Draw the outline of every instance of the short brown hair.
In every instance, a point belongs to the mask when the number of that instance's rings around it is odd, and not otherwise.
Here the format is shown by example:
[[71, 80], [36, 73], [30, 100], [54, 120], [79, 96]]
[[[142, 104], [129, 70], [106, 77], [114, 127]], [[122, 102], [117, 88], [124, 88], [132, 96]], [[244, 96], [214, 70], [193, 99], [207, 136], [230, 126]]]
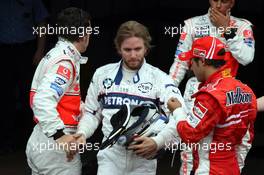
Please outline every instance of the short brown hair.
[[128, 38], [133, 37], [138, 37], [143, 39], [145, 47], [146, 47], [148, 53], [151, 47], [150, 43], [152, 39], [147, 28], [143, 25], [142, 24], [137, 22], [138, 21], [128, 21], [122, 24], [121, 25], [118, 30], [116, 36], [114, 40], [115, 46], [118, 51], [120, 50], [120, 47], [123, 41]]

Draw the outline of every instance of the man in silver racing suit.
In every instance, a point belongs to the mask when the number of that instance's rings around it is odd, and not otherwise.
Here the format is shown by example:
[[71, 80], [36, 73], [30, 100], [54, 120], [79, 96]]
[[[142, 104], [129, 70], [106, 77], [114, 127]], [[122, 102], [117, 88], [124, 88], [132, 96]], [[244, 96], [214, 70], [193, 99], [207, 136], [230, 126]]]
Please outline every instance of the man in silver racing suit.
[[[145, 56], [149, 50], [151, 38], [146, 27], [135, 21], [128, 21], [121, 25], [117, 33], [115, 40], [115, 44], [118, 52], [123, 59], [117, 63], [108, 64], [97, 69], [93, 77], [88, 90], [85, 105], [85, 112], [79, 123], [77, 133], [80, 135], [76, 142], [85, 143], [85, 139], [90, 137], [94, 132], [100, 122], [103, 124], [102, 129], [104, 136], [104, 140], [108, 137], [113, 128], [110, 122], [112, 116], [120, 109], [123, 104], [127, 103], [133, 105], [139, 105], [147, 101], [151, 101], [159, 105], [165, 110], [167, 101], [173, 96], [183, 102], [183, 99], [177, 87], [173, 84], [173, 80], [165, 73], [145, 62]], [[113, 146], [99, 151], [97, 156], [98, 160], [98, 175], [143, 175], [155, 175], [156, 171], [157, 163], [156, 159], [147, 160], [144, 156], [138, 156], [133, 150], [129, 150], [122, 146], [115, 144]], [[168, 125], [175, 128], [174, 120], [170, 118]], [[172, 132], [165, 127], [163, 132]], [[173, 138], [166, 138], [169, 140]]]
[[[70, 147], [70, 143], [75, 141], [75, 138], [71, 135], [76, 132], [79, 119], [81, 116], [80, 104], [81, 102], [79, 80], [80, 80], [80, 64], [86, 63], [88, 57], [82, 57], [80, 53], [84, 53], [89, 43], [89, 33], [85, 33], [85, 35], [81, 36], [77, 34], [64, 33], [59, 35], [59, 40], [54, 48], [49, 51], [39, 64], [33, 78], [30, 94], [30, 104], [34, 114], [34, 120], [36, 124], [27, 144], [26, 151], [28, 165], [30, 166], [33, 175], [47, 174], [52, 175], [81, 175], [81, 163], [79, 155], [67, 160], [66, 155], [69, 151]], [[86, 27], [84, 28], [90, 27], [90, 16], [84, 11], [80, 9], [71, 7], [63, 10], [58, 17], [58, 25], [61, 27]]]

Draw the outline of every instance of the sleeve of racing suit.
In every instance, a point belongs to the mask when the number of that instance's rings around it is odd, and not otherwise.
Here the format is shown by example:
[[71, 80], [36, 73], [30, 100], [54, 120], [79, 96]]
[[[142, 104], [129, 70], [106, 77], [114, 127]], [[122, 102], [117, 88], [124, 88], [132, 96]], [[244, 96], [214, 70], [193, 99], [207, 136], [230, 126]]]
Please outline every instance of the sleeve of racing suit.
[[71, 84], [73, 80], [73, 67], [70, 61], [62, 61], [52, 66], [50, 69], [47, 70], [47, 71], [43, 78], [42, 78], [38, 88], [37, 87], [36, 93], [33, 98], [32, 108], [35, 116], [37, 119], [39, 124], [42, 129], [43, 133], [49, 137], [56, 133], [58, 129], [59, 130], [64, 128], [64, 122], [60, 119], [59, 114], [56, 108], [58, 103], [63, 95]]
[[[234, 57], [240, 64], [245, 65], [246, 65], [253, 61], [255, 49], [255, 43], [253, 33], [250, 22], [247, 22], [239, 28], [235, 37], [230, 39], [227, 39], [227, 44], [230, 50], [230, 51]], [[238, 146], [236, 148], [237, 155], [240, 171], [241, 171], [244, 166], [244, 161], [249, 150], [250, 150], [251, 146], [252, 145], [248, 143], [250, 137], [247, 137], [247, 134], [242, 138], [242, 143]], [[250, 130], [251, 126], [249, 126], [247, 133], [250, 132]]]
[[98, 76], [96, 72], [95, 73], [89, 86], [87, 93], [86, 99], [85, 101], [84, 112], [78, 125], [77, 133], [82, 134], [87, 138], [91, 137], [94, 132], [98, 126], [102, 119], [100, 109], [100, 105], [98, 101], [99, 89]]
[[230, 51], [236, 60], [241, 64], [245, 66], [246, 65], [253, 61], [255, 49], [255, 43], [253, 33], [251, 26], [252, 25], [248, 22], [247, 22], [239, 28], [238, 29], [235, 37], [233, 38], [227, 39], [227, 46], [228, 46]]
[[242, 139], [242, 143], [235, 148], [236, 150], [237, 159], [240, 171], [241, 173], [244, 166], [246, 157], [248, 153], [251, 148], [252, 144], [252, 138], [251, 133], [254, 133], [254, 121], [253, 123], [249, 123], [247, 132], [246, 133]]
[[[167, 103], [170, 98], [176, 98], [183, 104], [183, 108], [186, 109], [183, 98], [181, 94], [179, 89], [173, 84], [173, 80], [167, 75], [164, 74], [164, 76], [160, 76], [160, 80], [158, 81], [162, 82], [160, 88], [160, 94], [158, 95], [161, 103], [164, 103], [164, 105], [162, 106], [165, 112], [168, 111], [167, 107]], [[153, 139], [156, 143], [158, 145], [158, 149], [160, 149], [171, 142], [172, 140], [180, 142], [177, 136], [175, 131], [176, 131], [175, 119], [171, 116], [170, 115], [169, 122], [161, 132], [159, 132], [157, 136], [153, 137]]]
[[187, 82], [185, 88], [184, 94], [183, 96], [185, 103], [186, 106], [188, 111], [190, 111], [193, 107], [195, 99], [196, 98], [192, 98], [192, 95], [196, 93], [198, 91], [198, 87], [200, 83], [200, 81], [199, 83], [196, 77], [191, 77]]
[[221, 117], [222, 113], [222, 111], [219, 105], [214, 98], [211, 95], [204, 93], [196, 97], [195, 103], [193, 108], [187, 116], [183, 116], [182, 108], [177, 108], [177, 109], [173, 111], [173, 114], [176, 119], [176, 125], [177, 131], [176, 131], [182, 140], [186, 143], [195, 143], [199, 142], [202, 138], [206, 137], [213, 129], [219, 121]]
[[186, 20], [185, 22], [185, 26], [183, 28], [183, 32], [182, 32], [176, 49], [174, 61], [171, 67], [170, 68], [169, 73], [173, 80], [174, 80], [174, 84], [178, 87], [180, 83], [183, 79], [186, 73], [186, 71], [188, 68], [188, 62], [179, 60], [178, 55], [183, 52], [186, 52], [191, 49], [192, 43], [193, 42], [191, 22], [190, 20]]

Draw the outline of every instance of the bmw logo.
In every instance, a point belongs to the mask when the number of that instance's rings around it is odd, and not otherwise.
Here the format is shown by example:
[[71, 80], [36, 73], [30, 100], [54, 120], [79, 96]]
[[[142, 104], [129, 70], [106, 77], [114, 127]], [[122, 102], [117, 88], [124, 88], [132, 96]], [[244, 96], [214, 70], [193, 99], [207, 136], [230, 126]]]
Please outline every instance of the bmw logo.
[[107, 79], [103, 80], [103, 85], [105, 89], [109, 89], [113, 84], [113, 80], [109, 78], [105, 78]]

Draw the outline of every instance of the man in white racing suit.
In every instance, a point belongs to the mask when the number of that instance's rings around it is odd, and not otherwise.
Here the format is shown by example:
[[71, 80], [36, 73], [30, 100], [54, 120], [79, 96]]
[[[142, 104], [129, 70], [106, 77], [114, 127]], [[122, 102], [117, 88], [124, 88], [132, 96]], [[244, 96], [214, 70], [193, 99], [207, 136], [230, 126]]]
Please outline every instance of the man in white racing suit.
[[[183, 102], [183, 99], [179, 90], [175, 86], [172, 79], [168, 75], [157, 68], [145, 62], [145, 56], [149, 50], [151, 38], [146, 27], [135, 21], [127, 21], [120, 26], [115, 39], [115, 44], [118, 52], [123, 59], [119, 62], [106, 65], [97, 69], [90, 84], [85, 103], [85, 112], [79, 123], [77, 132], [80, 136], [77, 141], [79, 142], [83, 142], [92, 135], [100, 122], [103, 124], [102, 129], [104, 136], [104, 140], [108, 137], [113, 128], [110, 122], [112, 116], [120, 109], [123, 104], [127, 103], [133, 105], [139, 105], [144, 102], [151, 101], [164, 108], [165, 109], [167, 101], [172, 97], [175, 97]], [[98, 175], [143, 175], [141, 174], [152, 175], [156, 174], [156, 159], [148, 160], [142, 156], [138, 156], [133, 150], [128, 150], [124, 147], [119, 145], [116, 143], [111, 147], [99, 151], [97, 156], [98, 160]], [[168, 125], [175, 127], [172, 120], [170, 120]]]
[[[43, 174], [56, 175], [77, 175], [81, 174], [81, 162], [79, 158], [79, 155], [74, 157], [73, 160], [67, 160], [66, 155], [70, 148], [70, 143], [74, 141], [74, 137], [69, 134], [73, 134], [76, 132], [78, 121], [81, 115], [80, 108], [80, 101], [81, 103], [79, 82], [80, 76], [80, 64], [86, 63], [88, 57], [82, 57], [80, 53], [85, 52], [89, 42], [89, 34], [87, 33], [82, 36], [78, 34], [66, 33], [59, 34], [59, 40], [54, 48], [47, 53], [38, 66], [34, 76], [30, 92], [30, 104], [34, 113], [34, 120], [36, 124], [27, 144], [26, 152], [28, 164], [32, 170], [32, 174], [37, 175]], [[89, 14], [82, 10], [77, 8], [66, 8], [58, 15], [58, 25], [61, 27], [71, 28], [72, 27], [83, 27], [85, 28], [90, 27], [90, 18]]]
[[[244, 19], [230, 16], [230, 9], [235, 5], [235, 0], [209, 0], [210, 6], [211, 6], [207, 14], [201, 16], [197, 16], [186, 20], [185, 25], [181, 34], [178, 45], [176, 50], [174, 62], [170, 69], [170, 75], [174, 80], [175, 85], [178, 86], [184, 77], [186, 72], [189, 68], [189, 62], [179, 60], [178, 55], [183, 52], [190, 50], [192, 45], [193, 41], [199, 38], [206, 36], [212, 36], [216, 37], [226, 44], [228, 55], [232, 59], [227, 59], [228, 61], [226, 65], [225, 74], [231, 74], [232, 76], [236, 76], [239, 64], [246, 65], [253, 61], [255, 49], [255, 43], [252, 28], [251, 29], [252, 24], [248, 21]], [[187, 81], [186, 88], [184, 94], [184, 98], [187, 103], [187, 108], [192, 109], [192, 105], [195, 100], [190, 98], [197, 88], [199, 83], [195, 77]], [[182, 163], [180, 174], [190, 174], [192, 167], [192, 156], [190, 152], [186, 153], [184, 150], [181, 155]], [[241, 159], [240, 169], [244, 168], [243, 167], [243, 162], [247, 153], [251, 146], [246, 140], [242, 140], [244, 141], [241, 146], [238, 150], [242, 149], [238, 155], [239, 159]]]

